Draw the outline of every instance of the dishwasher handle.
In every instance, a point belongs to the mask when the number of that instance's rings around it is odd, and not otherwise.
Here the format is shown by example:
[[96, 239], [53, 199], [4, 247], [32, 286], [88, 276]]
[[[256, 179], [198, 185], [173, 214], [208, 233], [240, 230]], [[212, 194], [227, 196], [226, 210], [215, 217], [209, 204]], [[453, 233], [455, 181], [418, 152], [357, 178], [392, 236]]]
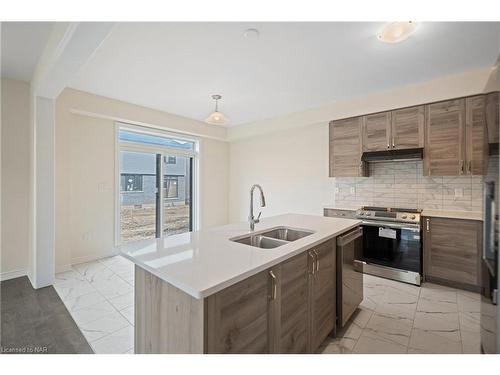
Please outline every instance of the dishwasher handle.
[[363, 233], [363, 228], [360, 226], [349, 232], [338, 237], [337, 238], [337, 246], [338, 246], [342, 247], [358, 238], [362, 237]]

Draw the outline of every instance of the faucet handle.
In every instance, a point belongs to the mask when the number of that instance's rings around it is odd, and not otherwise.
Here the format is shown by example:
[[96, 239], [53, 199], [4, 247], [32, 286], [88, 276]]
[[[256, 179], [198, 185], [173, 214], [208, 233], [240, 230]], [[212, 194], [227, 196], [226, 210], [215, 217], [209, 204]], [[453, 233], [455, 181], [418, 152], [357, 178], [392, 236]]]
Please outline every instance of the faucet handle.
[[255, 219], [255, 223], [256, 221], [257, 223], [261, 220], [260, 219], [262, 212], [259, 212], [257, 219]]

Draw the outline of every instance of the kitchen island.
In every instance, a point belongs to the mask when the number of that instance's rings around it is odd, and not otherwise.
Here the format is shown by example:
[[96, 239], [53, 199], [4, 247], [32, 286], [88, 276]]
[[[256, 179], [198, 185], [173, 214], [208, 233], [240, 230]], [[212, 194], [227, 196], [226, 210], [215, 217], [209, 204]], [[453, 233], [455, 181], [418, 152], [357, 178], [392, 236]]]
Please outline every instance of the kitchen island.
[[121, 254], [135, 263], [135, 353], [270, 353], [313, 352], [335, 326], [335, 237], [358, 226], [359, 220], [328, 218], [317, 216], [287, 214], [264, 219], [255, 227], [254, 236], [278, 228], [296, 229], [308, 233], [304, 237], [281, 242], [279, 247], [261, 248], [235, 241], [250, 235], [248, 223], [233, 224], [207, 230], [181, 234], [161, 239], [145, 240], [121, 246]]

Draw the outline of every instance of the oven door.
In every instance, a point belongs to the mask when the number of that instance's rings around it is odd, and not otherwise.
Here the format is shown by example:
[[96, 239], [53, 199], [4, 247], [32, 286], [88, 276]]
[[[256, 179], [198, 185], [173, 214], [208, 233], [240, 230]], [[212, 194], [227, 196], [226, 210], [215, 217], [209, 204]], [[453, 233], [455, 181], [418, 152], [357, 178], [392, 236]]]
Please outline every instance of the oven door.
[[422, 275], [422, 258], [421, 233], [419, 225], [374, 221], [363, 221], [363, 250], [361, 260], [367, 263], [380, 265], [397, 269], [415, 272]]

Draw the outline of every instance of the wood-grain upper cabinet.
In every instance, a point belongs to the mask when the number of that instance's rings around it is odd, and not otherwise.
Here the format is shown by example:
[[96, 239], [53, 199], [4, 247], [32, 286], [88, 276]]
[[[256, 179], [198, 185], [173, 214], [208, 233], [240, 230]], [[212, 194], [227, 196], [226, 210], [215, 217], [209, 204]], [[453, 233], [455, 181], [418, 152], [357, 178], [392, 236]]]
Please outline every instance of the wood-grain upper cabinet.
[[410, 107], [392, 111], [391, 116], [391, 145], [393, 149], [407, 149], [420, 148], [424, 147], [424, 133], [425, 111], [424, 106], [419, 106], [415, 107]]
[[206, 301], [207, 317], [207, 332], [206, 353], [270, 353], [270, 338], [269, 329], [270, 321], [269, 308], [271, 300], [270, 295], [271, 276], [270, 271], [266, 270], [261, 272], [208, 297]]
[[482, 246], [482, 221], [430, 217], [424, 217], [424, 276], [427, 281], [439, 282], [456, 287], [470, 289], [477, 289], [480, 282], [479, 277], [480, 257]]
[[310, 320], [309, 351], [314, 352], [318, 348], [328, 335], [335, 327], [336, 321], [336, 264], [335, 241], [328, 241], [311, 250], [309, 254], [310, 258], [309, 298]]
[[278, 280], [278, 289], [276, 298], [278, 302], [272, 306], [276, 311], [272, 332], [272, 336], [275, 338], [272, 344], [274, 353], [306, 353], [308, 349], [308, 328], [309, 320], [307, 299], [308, 301], [308, 253], [304, 252], [282, 263], [275, 272]]
[[330, 177], [358, 177], [366, 175], [366, 169], [364, 165], [361, 161], [362, 143], [361, 131], [362, 127], [362, 116], [348, 119], [332, 121], [329, 126], [330, 139], [329, 144], [329, 157]]
[[488, 134], [488, 142], [491, 144], [499, 143], [499, 136], [500, 126], [499, 122], [500, 114], [499, 116], [500, 104], [500, 97], [499, 92], [494, 92], [486, 95], [486, 118]]
[[465, 110], [465, 99], [453, 100], [430, 104], [426, 106], [426, 120], [425, 125], [426, 131], [424, 157], [424, 175], [433, 176], [458, 176], [465, 172]]
[[367, 152], [380, 151], [384, 151], [390, 149], [391, 113], [389, 112], [384, 112], [363, 116], [363, 125], [362, 129], [363, 139], [363, 151]]
[[465, 154], [465, 174], [477, 175], [481, 175], [486, 172], [486, 168], [488, 148], [488, 137], [486, 123], [486, 98], [483, 94], [479, 96], [471, 97], [466, 98], [466, 134], [465, 139], [466, 143]]

